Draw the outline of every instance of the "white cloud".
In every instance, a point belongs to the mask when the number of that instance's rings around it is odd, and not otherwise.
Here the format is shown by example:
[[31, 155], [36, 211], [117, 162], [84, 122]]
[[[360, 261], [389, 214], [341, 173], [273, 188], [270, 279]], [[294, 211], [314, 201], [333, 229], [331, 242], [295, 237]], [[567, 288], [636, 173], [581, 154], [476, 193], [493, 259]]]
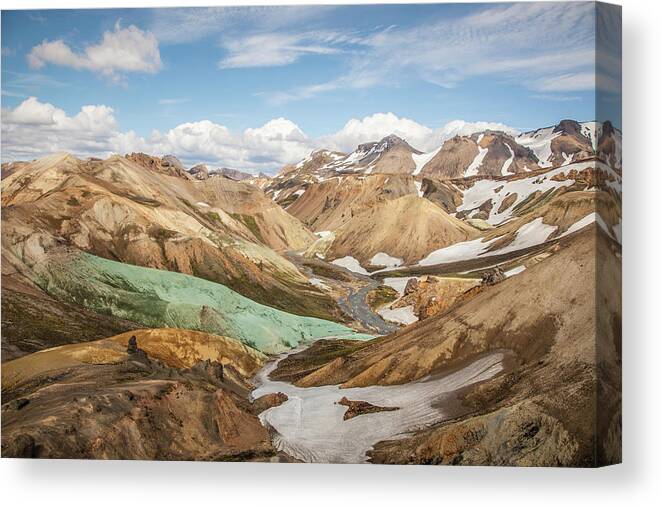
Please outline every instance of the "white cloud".
[[504, 131], [516, 136], [517, 130], [501, 123], [485, 122], [467, 122], [460, 120], [454, 120], [437, 129], [432, 129], [407, 118], [400, 118], [392, 113], [377, 113], [362, 119], [350, 119], [342, 129], [331, 135], [320, 138], [318, 142], [320, 146], [327, 147], [345, 152], [353, 151], [358, 144], [378, 140], [390, 134], [394, 134], [404, 139], [413, 147], [422, 151], [430, 151], [439, 147], [442, 142], [454, 136], [467, 136], [479, 131], [490, 130]]
[[316, 6], [267, 6], [213, 7], [153, 9], [151, 23], [149, 28], [161, 43], [168, 44], [189, 43], [220, 34], [227, 37], [233, 35], [244, 38], [247, 32], [253, 34], [295, 25], [307, 24], [314, 20], [323, 18], [334, 7], [314, 5]]
[[255, 35], [226, 41], [223, 46], [229, 54], [218, 63], [221, 68], [261, 67], [270, 66], [280, 66], [293, 63], [305, 54], [334, 54], [340, 50], [332, 46], [333, 40], [322, 34], [311, 33], [294, 35], [290, 34], [269, 33]]
[[379, 113], [359, 119], [350, 119], [341, 130], [327, 137], [321, 139], [321, 143], [343, 152], [349, 152], [354, 150], [358, 144], [378, 140], [390, 134], [394, 134], [405, 139], [414, 147], [426, 147], [433, 134], [433, 130], [407, 118], [400, 118], [390, 113]]
[[29, 97], [15, 108], [3, 115], [3, 122], [11, 123], [19, 125], [35, 125], [33, 126], [54, 125], [56, 122], [55, 117], [65, 112], [48, 103], [41, 103], [34, 97]]
[[276, 118], [259, 127], [236, 131], [208, 120], [183, 123], [163, 132], [155, 130], [148, 136], [141, 136], [132, 131], [124, 132], [120, 130], [112, 108], [104, 105], [84, 105], [76, 115], [70, 116], [63, 110], [49, 103], [41, 102], [34, 97], [30, 97], [14, 108], [2, 110], [2, 160], [28, 160], [59, 151], [68, 151], [80, 156], [96, 156], [105, 157], [113, 153], [125, 153], [140, 151], [156, 155], [174, 154], [188, 165], [204, 162], [214, 166], [224, 166], [251, 171], [274, 171], [286, 164], [297, 162], [309, 154], [311, 150], [323, 147], [348, 152], [353, 151], [358, 144], [378, 140], [393, 133], [405, 139], [414, 147], [425, 151], [435, 149], [446, 139], [455, 135], [469, 135], [477, 131], [488, 129], [517, 133], [514, 129], [498, 123], [453, 121], [438, 129], [432, 129], [407, 118], [401, 118], [392, 113], [378, 113], [359, 119], [350, 119], [343, 128], [333, 134], [311, 139], [293, 122], [284, 118]]
[[433, 19], [413, 27], [392, 26], [361, 38], [360, 43], [348, 61], [348, 69], [329, 81], [265, 94], [274, 103], [307, 98], [338, 89], [357, 89], [377, 86], [397, 86], [409, 79], [420, 79], [449, 89], [468, 79], [478, 77], [487, 80], [505, 82], [538, 91], [582, 91], [587, 89], [590, 72], [594, 73], [595, 43], [595, 5], [588, 2], [565, 3], [535, 2], [489, 6], [476, 13], [462, 17]]
[[206, 120], [181, 124], [164, 132], [156, 130], [146, 137], [139, 136], [134, 131], [120, 132], [112, 108], [102, 105], [85, 105], [74, 116], [68, 116], [65, 111], [49, 103], [42, 102], [31, 96], [14, 108], [2, 110], [2, 160], [12, 160], [37, 158], [58, 151], [68, 151], [80, 156], [107, 156], [113, 153], [123, 153], [141, 151], [157, 155], [174, 154], [190, 164], [202, 162], [250, 170], [274, 170], [287, 163], [295, 162], [306, 156], [315, 145], [313, 140], [307, 137], [295, 123], [283, 118], [274, 119], [257, 128], [251, 128], [235, 132], [222, 125]]
[[188, 98], [166, 98], [158, 100], [158, 104], [161, 105], [175, 105], [185, 103], [190, 101], [190, 99]]
[[29, 159], [64, 150], [76, 153], [93, 154], [108, 152], [110, 138], [117, 130], [117, 125], [112, 108], [102, 105], [85, 105], [75, 116], [68, 116], [65, 111], [48, 103], [42, 103], [32, 96], [13, 109], [2, 109], [2, 146], [3, 158], [8, 160], [21, 159]]
[[595, 71], [589, 72], [572, 73], [555, 76], [546, 77], [535, 82], [535, 89], [545, 92], [589, 91], [595, 89], [596, 83]]
[[91, 71], [115, 78], [125, 73], [132, 72], [156, 73], [162, 66], [157, 38], [151, 33], [143, 31], [132, 25], [123, 29], [117, 21], [114, 31], [105, 31], [99, 44], [89, 44], [82, 52], [76, 52], [62, 40], [44, 41], [33, 48], [27, 56], [28, 63], [32, 69], [39, 69], [48, 64], [70, 67], [74, 69]]

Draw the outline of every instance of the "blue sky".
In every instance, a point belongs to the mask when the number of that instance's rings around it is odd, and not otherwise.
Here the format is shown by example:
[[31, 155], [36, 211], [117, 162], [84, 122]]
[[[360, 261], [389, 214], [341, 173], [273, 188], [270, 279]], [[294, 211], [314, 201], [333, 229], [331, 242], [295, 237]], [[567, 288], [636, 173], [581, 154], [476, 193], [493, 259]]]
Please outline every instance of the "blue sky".
[[[309, 148], [324, 144], [344, 151], [390, 128], [415, 140], [421, 149], [430, 149], [441, 139], [444, 125], [453, 120], [493, 122], [522, 131], [547, 126], [564, 118], [595, 119], [595, 12], [593, 3], [579, 3], [390, 5], [352, 6], [14, 11], [2, 12], [2, 64], [3, 160], [62, 148], [85, 154], [126, 150], [173, 151], [187, 160], [268, 170], [293, 160]], [[608, 75], [613, 62], [605, 62], [603, 89], [617, 96], [619, 75]], [[29, 134], [41, 129], [43, 141], [37, 146]], [[612, 112], [614, 124], [619, 125], [620, 117]]]

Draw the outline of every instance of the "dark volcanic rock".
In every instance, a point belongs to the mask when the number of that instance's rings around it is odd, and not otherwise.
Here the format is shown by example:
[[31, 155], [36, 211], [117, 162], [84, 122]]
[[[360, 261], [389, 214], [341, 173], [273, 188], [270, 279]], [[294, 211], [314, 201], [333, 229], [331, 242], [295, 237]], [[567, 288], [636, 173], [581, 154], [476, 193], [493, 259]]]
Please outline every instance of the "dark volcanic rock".
[[483, 274], [482, 279], [482, 285], [494, 285], [501, 282], [507, 278], [504, 273], [500, 267], [497, 267]]
[[137, 344], [137, 338], [132, 335], [128, 342], [127, 348], [127, 352], [129, 355], [129, 359], [133, 361], [137, 361], [146, 364], [150, 364], [150, 360], [147, 354], [144, 350], [139, 348]]

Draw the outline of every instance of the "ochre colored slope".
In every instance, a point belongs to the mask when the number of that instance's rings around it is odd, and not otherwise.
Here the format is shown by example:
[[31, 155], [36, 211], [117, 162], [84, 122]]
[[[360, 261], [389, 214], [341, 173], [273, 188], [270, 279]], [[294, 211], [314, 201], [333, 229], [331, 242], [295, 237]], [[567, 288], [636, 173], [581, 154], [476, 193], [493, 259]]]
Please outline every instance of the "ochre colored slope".
[[336, 238], [328, 252], [329, 258], [338, 258], [351, 255], [366, 265], [375, 254], [383, 252], [391, 256], [403, 259], [405, 263], [414, 262], [424, 257], [432, 251], [460, 242], [469, 240], [478, 236], [478, 231], [472, 227], [450, 215], [440, 207], [425, 199], [414, 195], [410, 195], [381, 203], [355, 216], [335, 232]]

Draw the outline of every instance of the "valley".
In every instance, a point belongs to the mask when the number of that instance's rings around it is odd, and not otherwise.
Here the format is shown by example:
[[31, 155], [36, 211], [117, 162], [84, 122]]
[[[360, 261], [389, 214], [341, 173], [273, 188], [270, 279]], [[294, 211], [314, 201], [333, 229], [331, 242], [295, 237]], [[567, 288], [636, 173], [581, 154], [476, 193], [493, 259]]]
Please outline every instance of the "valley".
[[351, 153], [320, 149], [269, 177], [226, 168], [211, 170], [201, 163], [187, 169], [176, 157], [136, 153], [84, 160], [67, 153], [2, 166], [2, 456], [52, 458], [292, 461], [338, 463], [595, 466], [619, 461], [621, 377], [622, 134], [609, 123], [562, 121], [553, 126], [517, 134], [488, 130], [453, 136], [426, 153], [394, 134], [359, 145]]

